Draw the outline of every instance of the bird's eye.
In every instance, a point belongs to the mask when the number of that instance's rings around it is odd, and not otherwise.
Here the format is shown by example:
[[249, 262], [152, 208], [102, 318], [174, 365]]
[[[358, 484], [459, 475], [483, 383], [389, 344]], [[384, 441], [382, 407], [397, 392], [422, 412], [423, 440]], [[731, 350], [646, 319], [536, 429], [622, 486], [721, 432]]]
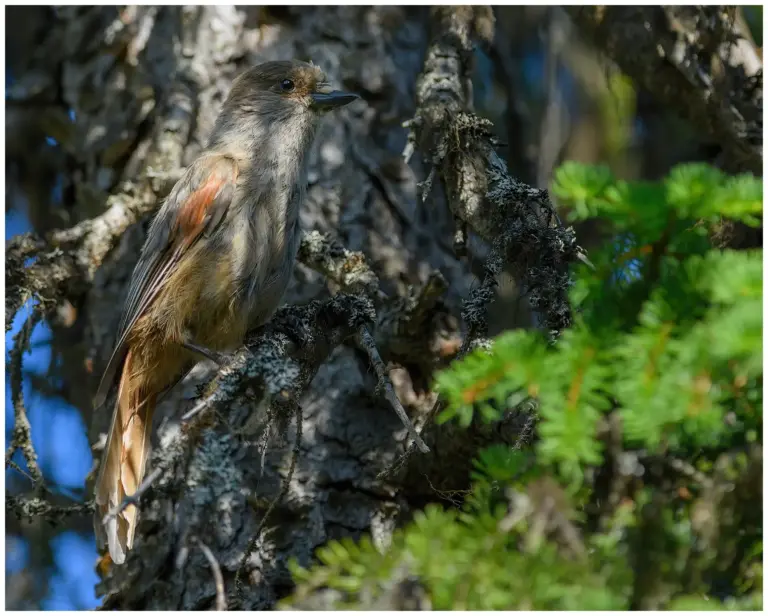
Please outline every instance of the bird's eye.
[[295, 86], [293, 81], [289, 79], [286, 79], [282, 81], [281, 85], [281, 89], [286, 92], [291, 92], [294, 90]]

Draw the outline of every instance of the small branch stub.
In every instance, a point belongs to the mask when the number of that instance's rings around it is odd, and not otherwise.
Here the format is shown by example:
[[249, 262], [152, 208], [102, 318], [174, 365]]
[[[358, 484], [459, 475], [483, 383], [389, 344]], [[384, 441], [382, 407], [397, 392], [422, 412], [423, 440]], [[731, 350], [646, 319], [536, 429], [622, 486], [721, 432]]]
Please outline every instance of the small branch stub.
[[361, 347], [365, 350], [378, 377], [378, 381], [377, 388], [384, 392], [384, 396], [393, 408], [416, 445], [422, 453], [429, 453], [430, 449], [424, 442], [408, 417], [394, 390], [394, 388], [389, 378], [383, 361], [376, 347], [375, 341], [365, 326], [361, 326], [358, 330], [356, 340]]

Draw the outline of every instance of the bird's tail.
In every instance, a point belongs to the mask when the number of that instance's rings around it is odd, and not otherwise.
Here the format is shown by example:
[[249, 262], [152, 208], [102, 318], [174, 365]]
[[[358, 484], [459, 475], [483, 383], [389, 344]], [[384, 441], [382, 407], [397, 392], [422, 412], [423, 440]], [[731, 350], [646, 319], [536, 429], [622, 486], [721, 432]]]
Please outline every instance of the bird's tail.
[[138, 520], [138, 510], [134, 505], [130, 505], [118, 515], [104, 522], [104, 517], [122, 502], [125, 496], [134, 494], [143, 480], [149, 450], [153, 415], [157, 396], [149, 385], [146, 373], [138, 369], [129, 350], [124, 363], [118, 389], [117, 399], [95, 490], [97, 520], [95, 525], [99, 546], [107, 544], [111, 560], [117, 564], [124, 563], [127, 552], [132, 546]]

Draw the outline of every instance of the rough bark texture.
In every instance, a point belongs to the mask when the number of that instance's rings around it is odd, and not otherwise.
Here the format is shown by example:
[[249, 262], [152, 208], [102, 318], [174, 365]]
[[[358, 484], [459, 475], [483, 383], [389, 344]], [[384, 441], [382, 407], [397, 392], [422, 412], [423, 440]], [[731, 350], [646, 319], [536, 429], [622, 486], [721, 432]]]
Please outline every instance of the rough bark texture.
[[[434, 427], [435, 396], [428, 391], [433, 370], [487, 340], [487, 309], [500, 270], [510, 268], [527, 294], [540, 325], [553, 336], [570, 324], [568, 265], [579, 255], [573, 230], [561, 226], [545, 192], [511, 178], [485, 122], [473, 114], [470, 78], [473, 40], [487, 46], [494, 36], [494, 14], [486, 8], [321, 7], [208, 7], [69, 7], [45, 10], [35, 21], [47, 25], [16, 35], [37, 51], [15, 69], [20, 75], [9, 96], [14, 131], [39, 120], [39, 130], [56, 138], [71, 160], [64, 190], [75, 207], [57, 215], [56, 224], [35, 224], [37, 233], [13, 239], [6, 248], [6, 324], [27, 299], [35, 299], [54, 328], [54, 353], [62, 355], [68, 396], [90, 418], [90, 398], [110, 352], [123, 298], [152, 211], [205, 143], [232, 79], [246, 66], [274, 59], [312, 59], [334, 80], [364, 97], [324, 124], [311, 155], [310, 188], [301, 219], [306, 232], [285, 308], [221, 369], [203, 362], [167, 396], [157, 412], [151, 468], [162, 471], [144, 498], [136, 544], [125, 565], [105, 571], [98, 589], [108, 606], [124, 609], [207, 609], [224, 601], [229, 608], [268, 609], [292, 589], [286, 563], [291, 556], [308, 565], [316, 548], [331, 539], [369, 534], [382, 546], [415, 508], [466, 487], [472, 456], [488, 442], [515, 442], [530, 429], [530, 416], [516, 409], [494, 426]], [[383, 475], [409, 449], [407, 432], [385, 400], [360, 327], [369, 329], [384, 360], [400, 367], [390, 373], [398, 395], [432, 451], [412, 454], [399, 471]], [[478, 280], [457, 253], [479, 237], [489, 248]], [[13, 505], [22, 515], [80, 513], [47, 509], [41, 494]], [[108, 429], [109, 412], [93, 414], [92, 443]], [[291, 480], [260, 535], [256, 532], [289, 473]], [[236, 592], [235, 579], [245, 554], [244, 594]], [[714, 119], [714, 136], [730, 143]], [[24, 401], [19, 395], [17, 418], [23, 418]], [[194, 406], [198, 413], [188, 421], [181, 418]], [[76, 122], [67, 119], [66, 109], [76, 110]], [[406, 165], [402, 153], [416, 153]]]

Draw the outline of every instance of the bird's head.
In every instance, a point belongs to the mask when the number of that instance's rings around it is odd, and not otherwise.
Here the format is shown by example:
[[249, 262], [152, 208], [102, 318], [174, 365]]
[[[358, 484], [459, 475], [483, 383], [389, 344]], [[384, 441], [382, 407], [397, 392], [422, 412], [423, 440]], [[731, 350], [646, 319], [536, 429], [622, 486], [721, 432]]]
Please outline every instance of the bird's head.
[[321, 116], [324, 112], [344, 106], [357, 99], [358, 95], [333, 89], [323, 71], [312, 64], [294, 60], [268, 62], [252, 67], [237, 77], [219, 115], [209, 142], [209, 148], [231, 152], [243, 164], [257, 153], [259, 157], [273, 160], [278, 157], [301, 161], [311, 143]]
[[253, 67], [241, 74], [234, 82], [225, 106], [236, 106], [242, 111], [254, 113], [267, 118], [276, 120], [297, 115], [318, 114], [344, 106], [360, 97], [356, 94], [335, 90], [330, 84], [324, 72], [315, 65], [296, 60], [267, 62]]

